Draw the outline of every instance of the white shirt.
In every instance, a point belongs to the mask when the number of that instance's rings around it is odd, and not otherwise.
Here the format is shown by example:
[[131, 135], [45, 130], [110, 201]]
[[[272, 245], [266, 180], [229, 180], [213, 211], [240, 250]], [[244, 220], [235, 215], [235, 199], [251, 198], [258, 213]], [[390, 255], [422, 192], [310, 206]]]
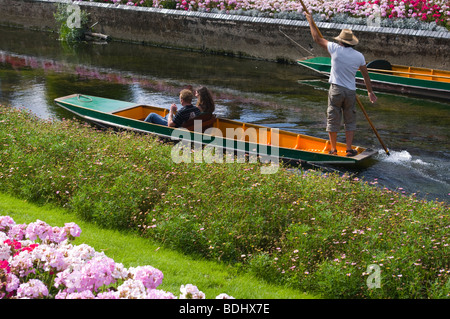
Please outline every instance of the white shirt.
[[344, 47], [337, 43], [332, 42], [328, 42], [328, 50], [331, 56], [331, 69], [329, 81], [330, 83], [339, 85], [347, 88], [351, 90], [356, 90], [355, 75], [360, 66], [365, 65], [365, 59], [363, 54], [350, 47]]

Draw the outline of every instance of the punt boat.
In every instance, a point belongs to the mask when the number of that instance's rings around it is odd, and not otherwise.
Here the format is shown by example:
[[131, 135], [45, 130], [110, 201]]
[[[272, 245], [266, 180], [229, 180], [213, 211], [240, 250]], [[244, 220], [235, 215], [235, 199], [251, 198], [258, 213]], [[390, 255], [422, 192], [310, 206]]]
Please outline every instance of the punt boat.
[[178, 129], [146, 122], [144, 120], [148, 114], [152, 112], [164, 116], [168, 113], [169, 109], [94, 96], [79, 94], [74, 94], [56, 98], [55, 103], [85, 120], [102, 126], [153, 134], [161, 137], [179, 141], [186, 140], [212, 146], [217, 149], [224, 149], [267, 158], [272, 157], [309, 163], [346, 164], [357, 164], [377, 153], [377, 151], [359, 146], [352, 146], [359, 153], [352, 157], [346, 157], [346, 144], [338, 143], [337, 147], [338, 155], [329, 154], [330, 146], [328, 140], [278, 129], [221, 118], [211, 115], [200, 115], [201, 123], [192, 120], [183, 127]]
[[[426, 68], [414, 67], [392, 64], [388, 61], [384, 60], [375, 60], [367, 64], [367, 66], [372, 84], [375, 89], [382, 91], [407, 94], [419, 96], [443, 99], [450, 100], [450, 71]], [[313, 70], [324, 76], [329, 76], [331, 68], [331, 57], [315, 57], [297, 61], [298, 64]], [[364, 85], [362, 74], [358, 71], [356, 75], [356, 79], [357, 85]]]

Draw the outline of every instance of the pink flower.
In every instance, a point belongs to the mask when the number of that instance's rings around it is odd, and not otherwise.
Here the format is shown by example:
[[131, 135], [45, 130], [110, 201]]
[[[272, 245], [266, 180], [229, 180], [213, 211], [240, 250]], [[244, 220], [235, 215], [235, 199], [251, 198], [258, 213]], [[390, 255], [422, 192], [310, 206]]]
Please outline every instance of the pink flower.
[[144, 285], [147, 289], [154, 289], [158, 287], [162, 282], [163, 278], [163, 273], [159, 270], [151, 266], [140, 266], [136, 268], [130, 268], [129, 271], [133, 276], [134, 280], [140, 280]]
[[36, 266], [48, 272], [55, 272], [64, 270], [68, 266], [65, 258], [64, 254], [56, 248], [52, 246], [45, 245], [41, 245], [32, 251], [30, 257], [33, 261]]
[[25, 234], [27, 226], [26, 224], [16, 224], [11, 227], [8, 233], [8, 236], [13, 239], [18, 240], [22, 240], [25, 238]]
[[38, 237], [41, 241], [45, 242], [49, 239], [51, 238], [51, 234], [53, 233], [53, 228], [44, 222], [40, 220], [35, 221], [37, 222], [31, 223], [29, 224], [26, 230], [26, 237], [33, 241], [37, 239]]
[[76, 224], [72, 222], [70, 223], [66, 223], [63, 229], [69, 239], [73, 240], [75, 237], [79, 237], [81, 233], [81, 228]]
[[[37, 221], [28, 225], [20, 225], [27, 237], [41, 240], [42, 244], [33, 243], [29, 240], [20, 241], [9, 237], [4, 233], [0, 232], [1, 237], [0, 246], [0, 276], [4, 285], [0, 285], [0, 299], [5, 298], [33, 299], [50, 297], [49, 292], [50, 285], [59, 290], [53, 298], [58, 299], [117, 299], [121, 298], [136, 299], [178, 299], [172, 293], [156, 289], [162, 282], [164, 276], [161, 271], [151, 266], [141, 266], [127, 270], [120, 263], [116, 263], [102, 252], [97, 252], [90, 246], [83, 244], [75, 246], [64, 240], [66, 236], [70, 238], [80, 235], [81, 230], [75, 223], [66, 223], [64, 228], [52, 227], [41, 221]], [[205, 295], [196, 286], [189, 284], [180, 288], [183, 298], [204, 299]], [[107, 290], [97, 294], [98, 289], [104, 290], [118, 281], [122, 284], [114, 291]], [[8, 225], [13, 225], [12, 219], [3, 219], [3, 230]], [[23, 283], [29, 274], [33, 274], [33, 278]], [[221, 298], [233, 298], [222, 293]]]
[[68, 293], [64, 291], [60, 291], [55, 297], [55, 299], [95, 299], [95, 295], [91, 292], [93, 291], [86, 290], [81, 292]]
[[13, 292], [17, 290], [20, 284], [20, 282], [19, 278], [15, 275], [11, 273], [9, 273], [8, 275], [7, 273], [6, 287], [6, 291], [9, 292]]
[[31, 279], [26, 283], [21, 284], [17, 290], [17, 298], [22, 299], [35, 299], [42, 298], [46, 296], [48, 296], [48, 290], [44, 283], [41, 281], [37, 279]]
[[0, 289], [0, 299], [3, 299], [6, 295], [6, 298], [8, 298], [15, 295], [15, 291], [19, 288], [20, 282], [19, 278], [15, 275], [11, 273], [2, 274], [1, 267], [0, 269], [0, 273], [3, 278], [3, 285], [7, 286], [6, 287], [5, 289]]
[[180, 294], [180, 299], [205, 299], [205, 294], [197, 288], [198, 287], [191, 284], [187, 284], [186, 286], [182, 285], [180, 288], [181, 296]]
[[162, 291], [164, 290], [154, 289], [150, 289], [147, 293], [146, 299], [176, 299], [177, 297], [170, 292]]
[[113, 260], [105, 256], [103, 257], [99, 256], [89, 260], [85, 263], [68, 268], [63, 271], [58, 273], [55, 279], [55, 287], [65, 286], [68, 293], [77, 292], [81, 292], [85, 290], [97, 291], [101, 287], [104, 285], [109, 285], [115, 282], [115, 278], [113, 277], [113, 273], [115, 266]]
[[96, 299], [119, 299], [119, 293], [115, 291], [106, 291], [108, 292], [103, 292], [98, 294], [96, 297]]
[[34, 267], [33, 260], [34, 259], [30, 258], [30, 254], [28, 250], [24, 250], [15, 255], [14, 256], [10, 261], [9, 265], [12, 273], [16, 274], [20, 277], [25, 277], [30, 274], [36, 272], [36, 269]]
[[15, 223], [13, 219], [9, 216], [0, 216], [0, 231], [2, 231], [7, 232], [11, 227], [15, 225]]

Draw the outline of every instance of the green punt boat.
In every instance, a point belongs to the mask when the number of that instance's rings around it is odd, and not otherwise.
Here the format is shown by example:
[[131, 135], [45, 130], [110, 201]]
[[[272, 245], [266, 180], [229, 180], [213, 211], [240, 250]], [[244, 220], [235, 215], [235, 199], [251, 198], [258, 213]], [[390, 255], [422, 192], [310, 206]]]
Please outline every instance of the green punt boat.
[[353, 164], [359, 163], [377, 153], [377, 151], [357, 146], [351, 147], [359, 153], [353, 157], [346, 157], [346, 144], [338, 143], [337, 147], [338, 155], [328, 154], [330, 147], [328, 140], [267, 127], [220, 118], [211, 115], [201, 118], [202, 122], [192, 120], [183, 127], [178, 129], [146, 122], [144, 120], [148, 114], [152, 112], [163, 116], [167, 115], [168, 110], [164, 108], [93, 96], [77, 94], [56, 98], [55, 102], [60, 106], [85, 120], [104, 126], [153, 134], [174, 140], [181, 140], [213, 146], [217, 150], [224, 150], [258, 156], [263, 160], [271, 162], [275, 159], [282, 159], [293, 160], [310, 163]]
[[[450, 100], [450, 71], [425, 68], [413, 67], [391, 64], [387, 61], [383, 60], [376, 60], [367, 64], [367, 66], [373, 87], [378, 90], [382, 91], [399, 93]], [[303, 60], [298, 60], [297, 63], [328, 77], [331, 69], [331, 57], [316, 57]], [[362, 74], [358, 71], [356, 75], [356, 80], [358, 85], [364, 85]]]

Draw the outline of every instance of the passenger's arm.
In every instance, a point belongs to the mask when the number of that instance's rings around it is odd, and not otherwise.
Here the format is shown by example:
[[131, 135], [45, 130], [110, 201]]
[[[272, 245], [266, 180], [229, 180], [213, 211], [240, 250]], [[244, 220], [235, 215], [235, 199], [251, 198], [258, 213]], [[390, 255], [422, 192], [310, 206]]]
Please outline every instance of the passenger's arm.
[[168, 126], [171, 127], [176, 127], [176, 125], [173, 121], [173, 119], [177, 110], [177, 108], [175, 104], [172, 104], [169, 112], [168, 119]]

